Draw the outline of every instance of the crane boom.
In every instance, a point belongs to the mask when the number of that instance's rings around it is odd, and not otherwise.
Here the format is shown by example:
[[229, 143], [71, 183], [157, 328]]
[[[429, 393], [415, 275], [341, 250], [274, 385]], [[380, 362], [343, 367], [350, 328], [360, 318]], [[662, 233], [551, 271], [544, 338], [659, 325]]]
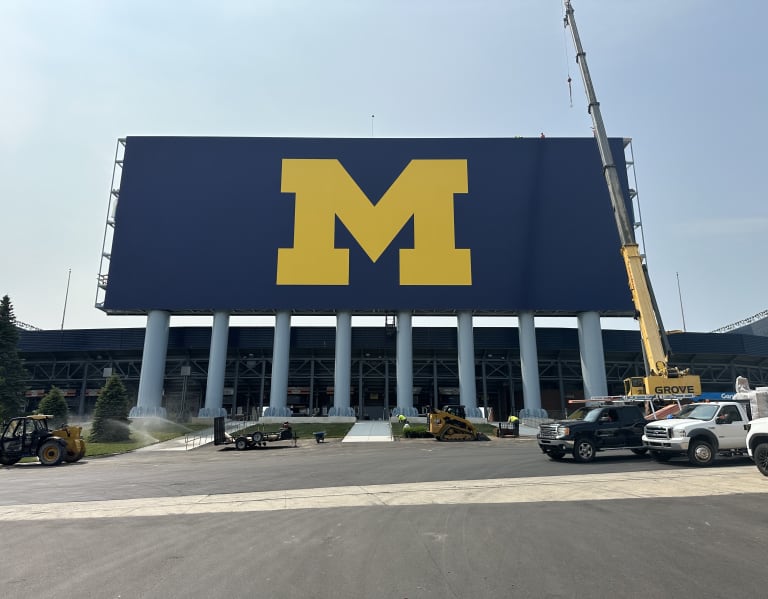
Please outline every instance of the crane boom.
[[627, 210], [616, 166], [614, 162], [605, 127], [574, 17], [574, 11], [570, 0], [564, 0], [565, 12], [565, 26], [570, 28], [576, 52], [576, 57], [587, 97], [588, 109], [592, 122], [621, 244], [621, 252], [628, 275], [628, 281], [639, 325], [646, 363], [646, 378], [635, 377], [625, 380], [625, 393], [633, 395], [686, 393], [701, 394], [700, 378], [685, 371], [669, 366], [669, 348], [658, 308], [653, 293], [649, 277], [634, 234], [634, 229]]

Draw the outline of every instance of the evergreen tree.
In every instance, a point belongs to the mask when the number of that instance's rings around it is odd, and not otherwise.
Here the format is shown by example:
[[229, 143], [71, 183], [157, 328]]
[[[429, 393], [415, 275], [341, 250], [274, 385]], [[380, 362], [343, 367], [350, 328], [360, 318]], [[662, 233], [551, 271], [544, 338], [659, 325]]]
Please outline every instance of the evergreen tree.
[[12, 305], [9, 297], [5, 295], [0, 302], [0, 421], [23, 414], [26, 403], [25, 394], [27, 373], [18, 354], [18, 342], [19, 336]]
[[130, 409], [127, 391], [120, 378], [116, 375], [112, 375], [100, 392], [96, 402], [89, 440], [93, 442], [115, 442], [128, 441], [130, 437], [129, 420], [128, 416]]
[[61, 390], [54, 385], [50, 391], [46, 394], [40, 402], [37, 412], [43, 414], [54, 416], [48, 424], [53, 428], [58, 428], [68, 423], [69, 410], [67, 402]]

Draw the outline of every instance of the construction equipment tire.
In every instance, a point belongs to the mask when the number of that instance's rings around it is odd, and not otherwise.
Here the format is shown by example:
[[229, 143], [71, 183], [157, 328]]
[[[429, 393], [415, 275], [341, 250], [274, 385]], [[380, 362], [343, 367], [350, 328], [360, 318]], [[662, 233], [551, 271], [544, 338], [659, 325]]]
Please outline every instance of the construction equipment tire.
[[65, 452], [57, 441], [51, 439], [43, 443], [38, 450], [38, 457], [41, 464], [47, 466], [54, 466], [60, 464], [64, 458]]
[[76, 449], [73, 451], [68, 447], [65, 453], [64, 461], [68, 463], [72, 463], [76, 462], [82, 458], [85, 454], [85, 442], [81, 440], [76, 441]]

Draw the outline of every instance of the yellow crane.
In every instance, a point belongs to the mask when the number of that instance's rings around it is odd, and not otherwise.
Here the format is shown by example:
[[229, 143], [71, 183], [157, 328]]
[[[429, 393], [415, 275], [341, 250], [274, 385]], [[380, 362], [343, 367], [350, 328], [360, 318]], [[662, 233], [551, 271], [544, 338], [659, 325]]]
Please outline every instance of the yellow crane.
[[565, 14], [565, 26], [570, 28], [576, 52], [576, 60], [579, 67], [588, 101], [588, 111], [591, 117], [621, 243], [621, 252], [627, 272], [629, 285], [635, 309], [635, 316], [639, 323], [646, 366], [646, 377], [630, 377], [624, 380], [625, 395], [697, 395], [701, 393], [701, 377], [669, 364], [670, 350], [669, 345], [644, 261], [635, 238], [634, 229], [630, 220], [596, 95], [574, 17], [574, 11], [570, 0], [564, 0]]

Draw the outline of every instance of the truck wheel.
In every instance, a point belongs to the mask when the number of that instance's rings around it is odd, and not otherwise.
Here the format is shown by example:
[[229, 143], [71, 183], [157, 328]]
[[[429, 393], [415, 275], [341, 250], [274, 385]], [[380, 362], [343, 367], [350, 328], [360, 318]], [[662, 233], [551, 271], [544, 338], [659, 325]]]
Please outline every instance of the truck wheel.
[[690, 442], [688, 453], [688, 458], [690, 463], [697, 466], [709, 466], [715, 461], [715, 453], [711, 444], [701, 439], [696, 439]]
[[594, 459], [596, 452], [596, 448], [594, 442], [590, 439], [586, 437], [583, 437], [576, 440], [573, 451], [573, 456], [576, 461], [584, 463], [592, 461]]
[[648, 452], [647, 448], [637, 448], [635, 449], [631, 449], [631, 452], [637, 455], [644, 455]]
[[555, 450], [547, 452], [548, 457], [554, 461], [558, 461], [562, 460], [565, 454], [563, 451]]
[[653, 459], [658, 462], [667, 462], [672, 458], [671, 454], [664, 452], [651, 450], [650, 454]]
[[768, 476], [768, 443], [764, 442], [757, 445], [753, 451], [754, 461], [758, 469], [764, 476]]
[[59, 443], [53, 440], [48, 440], [42, 444], [38, 450], [38, 457], [42, 465], [47, 466], [54, 466], [59, 464], [62, 462], [65, 453]]
[[235, 442], [235, 448], [238, 450], [243, 450], [247, 449], [248, 445], [247, 439], [244, 437], [238, 437]]

